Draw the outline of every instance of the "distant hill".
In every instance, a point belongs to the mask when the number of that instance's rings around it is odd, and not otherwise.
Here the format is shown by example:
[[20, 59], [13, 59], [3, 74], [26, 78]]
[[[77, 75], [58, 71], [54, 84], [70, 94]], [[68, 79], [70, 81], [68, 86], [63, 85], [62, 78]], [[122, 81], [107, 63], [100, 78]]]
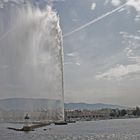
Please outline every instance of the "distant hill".
[[76, 110], [80, 109], [78, 110], [87, 109], [91, 110], [106, 109], [106, 108], [109, 109], [127, 109], [128, 107], [121, 106], [117, 105], [106, 104], [98, 103], [94, 104], [80, 103], [65, 103], [65, 109], [78, 109]]
[[[7, 99], [0, 99], [0, 109], [9, 110], [25, 110], [42, 109], [49, 109], [47, 108], [52, 109], [50, 108], [55, 109], [62, 107], [61, 106], [61, 101], [57, 100], [45, 99], [40, 99], [24, 98], [11, 98]], [[65, 103], [64, 105], [65, 109], [72, 109], [70, 110], [79, 109], [79, 110], [86, 109], [93, 110], [109, 108], [110, 109], [117, 109], [115, 108], [122, 109], [126, 109], [127, 107], [116, 105], [105, 104], [99, 103], [95, 104], [79, 103]]]

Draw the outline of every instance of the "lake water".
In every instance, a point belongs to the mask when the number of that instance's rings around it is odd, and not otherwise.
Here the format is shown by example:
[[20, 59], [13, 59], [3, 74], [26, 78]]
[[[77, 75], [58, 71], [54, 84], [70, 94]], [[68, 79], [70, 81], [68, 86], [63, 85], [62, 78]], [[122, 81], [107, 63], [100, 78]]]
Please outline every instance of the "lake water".
[[[21, 126], [22, 125], [12, 124], [0, 124], [0, 140], [140, 140], [140, 119], [127, 119], [123, 120], [107, 120], [95, 121], [81, 122], [77, 122], [73, 124], [69, 124], [65, 126], [55, 126], [53, 125], [44, 127], [37, 129], [34, 131], [26, 133], [24, 132], [17, 132], [12, 130], [8, 130], [7, 127], [13, 127], [20, 128]], [[44, 129], [47, 129], [45, 132]]]

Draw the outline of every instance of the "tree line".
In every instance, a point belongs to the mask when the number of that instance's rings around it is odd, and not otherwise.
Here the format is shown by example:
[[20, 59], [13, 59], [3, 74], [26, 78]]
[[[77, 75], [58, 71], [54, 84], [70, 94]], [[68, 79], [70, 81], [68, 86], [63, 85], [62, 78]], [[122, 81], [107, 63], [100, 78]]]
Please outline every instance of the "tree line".
[[130, 115], [136, 117], [140, 117], [140, 108], [139, 107], [135, 107], [137, 108], [131, 110], [125, 109], [119, 110], [121, 109], [112, 109], [110, 113], [110, 117], [123, 117], [127, 115]]

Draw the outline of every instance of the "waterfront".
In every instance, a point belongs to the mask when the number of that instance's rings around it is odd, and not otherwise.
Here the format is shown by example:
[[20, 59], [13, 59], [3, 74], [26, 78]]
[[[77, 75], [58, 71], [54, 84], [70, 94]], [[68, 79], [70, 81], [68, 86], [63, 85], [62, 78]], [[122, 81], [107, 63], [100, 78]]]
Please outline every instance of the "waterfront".
[[0, 140], [47, 140], [45, 139], [52, 140], [139, 140], [140, 138], [140, 119], [123, 119], [125, 120], [120, 119], [118, 120], [109, 120], [91, 121], [77, 122], [73, 124], [69, 124], [64, 126], [57, 126], [53, 125], [44, 127], [37, 129], [34, 131], [26, 133], [24, 132], [18, 132], [10, 130], [7, 129], [8, 126], [13, 126], [18, 128], [22, 125], [14, 124], [7, 124], [1, 123], [0, 126]]

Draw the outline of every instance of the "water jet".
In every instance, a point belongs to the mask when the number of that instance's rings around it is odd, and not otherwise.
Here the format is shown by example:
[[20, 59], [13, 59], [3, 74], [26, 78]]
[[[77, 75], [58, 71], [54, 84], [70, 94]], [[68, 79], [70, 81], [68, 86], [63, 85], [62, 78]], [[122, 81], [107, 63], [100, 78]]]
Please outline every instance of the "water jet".
[[[52, 8], [51, 6], [47, 6], [46, 9], [42, 9], [35, 7], [30, 4], [25, 4], [10, 12], [9, 13], [9, 20], [12, 20], [3, 28], [9, 29], [9, 30], [0, 41], [0, 78], [0, 90], [3, 92], [1, 98], [9, 98], [10, 102], [8, 101], [2, 109], [2, 113], [7, 115], [3, 115], [1, 119], [5, 121], [11, 120], [14, 122], [24, 122], [24, 115], [28, 113], [30, 114], [30, 122], [41, 122], [55, 121], [64, 121], [64, 98], [63, 75], [63, 45], [62, 32], [59, 23], [59, 18], [56, 12]], [[5, 22], [3, 17], [7, 15], [2, 15], [0, 19], [3, 23]]]

